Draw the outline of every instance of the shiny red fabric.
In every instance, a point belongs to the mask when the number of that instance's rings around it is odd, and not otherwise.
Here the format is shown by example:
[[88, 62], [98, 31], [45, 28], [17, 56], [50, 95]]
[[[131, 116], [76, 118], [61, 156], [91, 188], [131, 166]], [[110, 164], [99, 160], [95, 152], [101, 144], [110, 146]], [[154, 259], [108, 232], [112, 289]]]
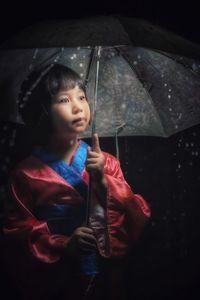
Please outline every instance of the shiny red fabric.
[[[6, 253], [10, 255], [11, 266], [17, 263], [11, 260], [12, 251], [18, 254], [18, 263], [26, 267], [28, 273], [37, 271], [37, 268], [29, 269], [30, 264], [39, 265], [39, 270], [44, 267], [49, 271], [52, 265], [52, 270], [60, 267], [66, 255], [65, 250], [70, 237], [56, 234], [51, 234], [45, 221], [39, 221], [34, 215], [34, 208], [41, 205], [51, 204], [60, 203], [58, 204], [77, 203], [85, 201], [77, 191], [52, 169], [34, 156], [30, 156], [18, 165], [11, 174], [9, 184], [10, 197], [5, 205], [6, 220], [4, 227], [4, 233], [10, 249]], [[101, 206], [98, 193], [93, 192], [94, 202], [94, 206], [91, 212], [95, 214], [91, 217], [91, 225], [94, 229], [97, 238], [99, 253], [104, 257], [112, 259], [124, 256], [128, 251], [136, 242], [141, 233], [144, 226], [150, 215], [150, 210], [148, 205], [141, 195], [133, 193], [129, 185], [125, 180], [121, 170], [119, 161], [113, 156], [104, 152], [105, 160], [104, 170], [108, 188], [107, 187], [106, 206]], [[82, 175], [83, 180], [88, 183], [88, 172], [84, 169]], [[19, 251], [16, 247], [21, 247], [22, 252]]]

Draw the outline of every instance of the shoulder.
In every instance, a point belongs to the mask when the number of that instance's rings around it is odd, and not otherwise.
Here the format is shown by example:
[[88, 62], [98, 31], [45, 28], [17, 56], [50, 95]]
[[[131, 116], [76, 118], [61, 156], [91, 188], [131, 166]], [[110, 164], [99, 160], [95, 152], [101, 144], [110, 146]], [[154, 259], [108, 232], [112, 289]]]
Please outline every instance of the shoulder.
[[109, 161], [107, 160], [118, 162], [119, 164], [119, 160], [113, 155], [107, 152], [103, 151], [101, 152], [103, 153], [105, 160]]
[[10, 172], [10, 178], [26, 177], [30, 177], [31, 174], [33, 174], [39, 170], [43, 167], [43, 165], [41, 161], [35, 157], [30, 155], [21, 161], [17, 163], [17, 164]]

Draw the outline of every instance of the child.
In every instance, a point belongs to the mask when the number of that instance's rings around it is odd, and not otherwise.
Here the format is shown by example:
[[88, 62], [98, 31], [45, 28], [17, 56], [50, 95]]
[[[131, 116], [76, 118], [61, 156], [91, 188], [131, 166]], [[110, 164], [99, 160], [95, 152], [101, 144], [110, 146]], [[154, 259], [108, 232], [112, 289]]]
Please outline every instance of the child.
[[[93, 149], [79, 138], [90, 122], [91, 116], [84, 85], [79, 75], [69, 68], [58, 64], [47, 66], [43, 71], [36, 71], [31, 74], [28, 80], [24, 82], [20, 96], [20, 107], [22, 118], [31, 131], [33, 138], [33, 150], [31, 154], [17, 165], [11, 174], [9, 182], [9, 197], [6, 204], [6, 216], [4, 230], [8, 247], [6, 248], [9, 266], [15, 274], [16, 282], [23, 292], [24, 299], [65, 299], [77, 298], [81, 300], [90, 282], [90, 278], [101, 277], [101, 262], [114, 260], [125, 256], [137, 240], [146, 222], [150, 216], [150, 211], [147, 204], [141, 196], [133, 193], [124, 178], [118, 160], [113, 156], [101, 150], [97, 133], [93, 137]], [[89, 179], [88, 172], [92, 178], [92, 198], [90, 214], [90, 225], [86, 227], [85, 220], [87, 188]], [[100, 294], [102, 287], [98, 280], [91, 299], [97, 299], [97, 289]]]

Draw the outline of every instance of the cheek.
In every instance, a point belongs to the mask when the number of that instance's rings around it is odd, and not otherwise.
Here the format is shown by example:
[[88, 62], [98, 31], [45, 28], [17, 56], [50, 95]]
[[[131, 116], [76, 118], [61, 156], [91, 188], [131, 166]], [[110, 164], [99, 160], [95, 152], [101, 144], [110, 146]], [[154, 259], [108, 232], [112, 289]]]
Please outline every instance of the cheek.
[[52, 121], [54, 126], [57, 127], [64, 124], [68, 119], [69, 121], [68, 113], [67, 109], [63, 110], [59, 109], [54, 109], [51, 111], [51, 115]]
[[91, 118], [91, 113], [89, 105], [87, 104], [85, 109], [86, 113], [86, 116], [88, 120], [89, 122]]

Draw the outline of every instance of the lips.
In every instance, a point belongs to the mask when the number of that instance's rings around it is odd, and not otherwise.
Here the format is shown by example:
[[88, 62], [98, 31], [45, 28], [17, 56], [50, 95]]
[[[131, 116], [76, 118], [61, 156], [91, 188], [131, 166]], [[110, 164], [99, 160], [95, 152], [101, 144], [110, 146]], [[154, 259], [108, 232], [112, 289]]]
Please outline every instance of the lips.
[[85, 122], [86, 120], [86, 118], [78, 118], [72, 121], [73, 124], [78, 123]]

